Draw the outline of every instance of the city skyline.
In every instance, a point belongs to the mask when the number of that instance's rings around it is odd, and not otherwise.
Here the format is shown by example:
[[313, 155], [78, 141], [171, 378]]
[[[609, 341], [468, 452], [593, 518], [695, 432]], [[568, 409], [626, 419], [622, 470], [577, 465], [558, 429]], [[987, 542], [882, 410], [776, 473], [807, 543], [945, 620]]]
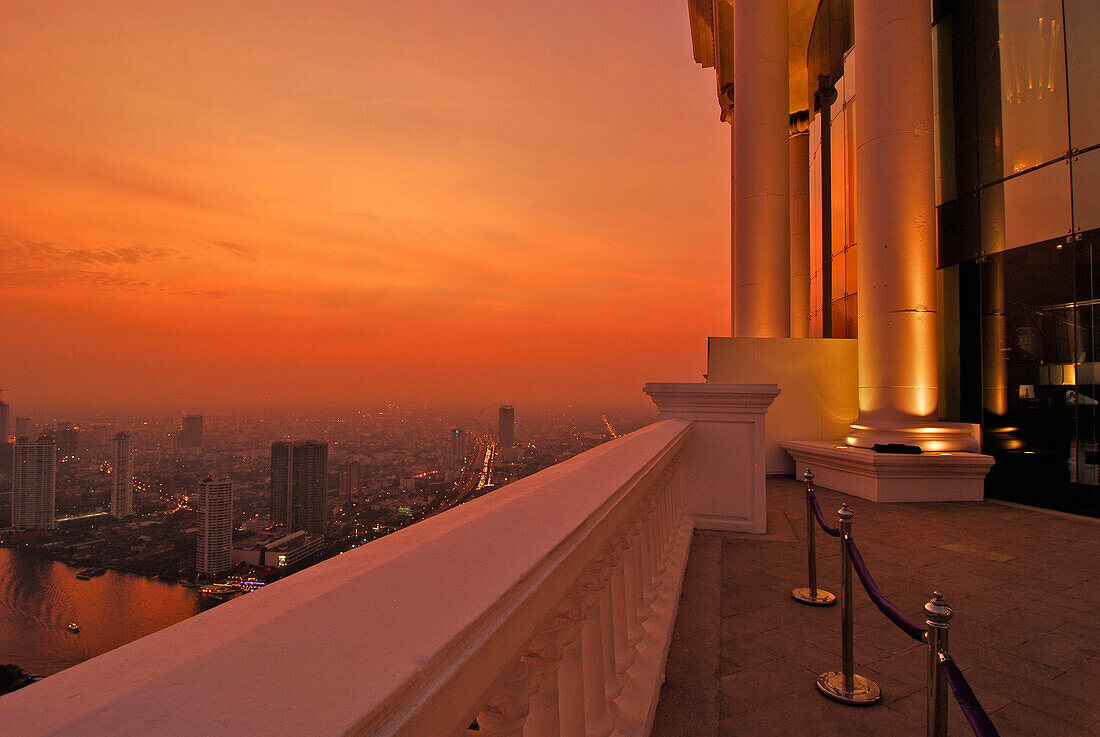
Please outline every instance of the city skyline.
[[704, 369], [705, 351], [696, 336], [727, 333], [728, 137], [706, 96], [710, 86], [690, 61], [687, 20], [679, 6], [653, 2], [635, 6], [487, 2], [463, 6], [372, 8], [337, 3], [320, 10], [288, 3], [235, 6], [130, 2], [109, 14], [78, 6], [9, 7], [10, 39], [0, 56], [10, 70], [14, 106], [1, 137], [12, 156], [0, 179], [7, 206], [0, 216], [0, 288], [6, 304], [4, 399], [19, 406], [212, 404], [277, 402], [298, 386], [303, 404], [432, 399], [644, 403], [640, 388], [649, 379], [695, 380]]

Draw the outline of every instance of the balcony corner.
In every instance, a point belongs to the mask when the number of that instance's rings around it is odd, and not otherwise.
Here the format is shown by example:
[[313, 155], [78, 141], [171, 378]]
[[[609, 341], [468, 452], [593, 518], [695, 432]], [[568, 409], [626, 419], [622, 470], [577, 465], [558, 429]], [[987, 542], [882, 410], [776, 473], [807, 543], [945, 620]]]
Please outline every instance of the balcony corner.
[[677, 418], [691, 420], [695, 431], [683, 450], [682, 501], [684, 509], [696, 529], [767, 533], [765, 416], [770, 405], [781, 392], [776, 384], [681, 383], [647, 383], [644, 389], [657, 406], [661, 419]]

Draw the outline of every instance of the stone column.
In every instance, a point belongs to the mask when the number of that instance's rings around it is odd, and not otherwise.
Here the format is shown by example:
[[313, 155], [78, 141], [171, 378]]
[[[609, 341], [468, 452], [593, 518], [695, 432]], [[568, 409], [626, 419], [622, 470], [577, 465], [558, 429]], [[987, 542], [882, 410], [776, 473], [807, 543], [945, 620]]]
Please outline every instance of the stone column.
[[719, 94], [719, 103], [722, 109], [721, 120], [730, 124], [730, 171], [731, 175], [730, 206], [731, 227], [730, 232], [731, 264], [731, 312], [730, 335], [733, 337], [736, 323], [736, 304], [738, 291], [736, 269], [736, 258], [733, 257], [736, 228], [735, 223], [736, 195], [732, 180], [736, 170], [735, 159], [735, 137], [733, 125], [733, 84], [728, 84], [722, 88]]
[[733, 337], [790, 337], [790, 243], [788, 119], [788, 4], [779, 0], [738, 0], [734, 5], [734, 80], [732, 120], [733, 140]]
[[809, 338], [810, 304], [810, 207], [809, 182], [809, 111], [802, 111], [790, 114], [789, 131], [790, 201], [789, 211], [790, 227], [790, 338]]
[[848, 444], [867, 448], [876, 443], [900, 442], [919, 445], [926, 450], [978, 450], [968, 426], [939, 423], [936, 306], [936, 220], [934, 194], [931, 21], [928, 0], [853, 0], [856, 49], [856, 238], [858, 245], [858, 337], [859, 417], [847, 439]]

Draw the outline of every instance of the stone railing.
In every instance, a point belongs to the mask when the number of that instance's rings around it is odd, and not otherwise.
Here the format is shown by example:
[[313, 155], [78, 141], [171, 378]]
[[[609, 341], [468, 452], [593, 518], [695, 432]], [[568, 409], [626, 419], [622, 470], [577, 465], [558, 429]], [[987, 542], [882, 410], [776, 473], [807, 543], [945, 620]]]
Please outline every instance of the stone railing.
[[24, 737], [74, 735], [269, 735], [450, 737], [465, 734], [476, 720], [479, 735], [590, 737], [646, 735], [651, 729], [693, 526], [680, 507], [680, 455], [694, 427], [689, 419], [665, 419], [513, 484], [67, 670], [0, 699], [0, 732]]

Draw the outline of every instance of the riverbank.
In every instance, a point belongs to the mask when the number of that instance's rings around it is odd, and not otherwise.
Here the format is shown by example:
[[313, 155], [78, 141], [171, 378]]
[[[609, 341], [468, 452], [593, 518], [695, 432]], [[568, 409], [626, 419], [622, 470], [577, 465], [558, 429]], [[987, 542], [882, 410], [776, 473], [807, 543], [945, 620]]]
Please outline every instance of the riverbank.
[[[0, 547], [0, 663], [13, 663], [28, 673], [48, 675], [190, 617], [218, 603], [204, 598], [197, 590], [147, 576], [109, 570], [102, 575], [85, 580], [78, 579], [77, 574], [89, 565], [74, 567], [35, 552]], [[79, 632], [69, 631], [69, 624], [78, 624]]]

